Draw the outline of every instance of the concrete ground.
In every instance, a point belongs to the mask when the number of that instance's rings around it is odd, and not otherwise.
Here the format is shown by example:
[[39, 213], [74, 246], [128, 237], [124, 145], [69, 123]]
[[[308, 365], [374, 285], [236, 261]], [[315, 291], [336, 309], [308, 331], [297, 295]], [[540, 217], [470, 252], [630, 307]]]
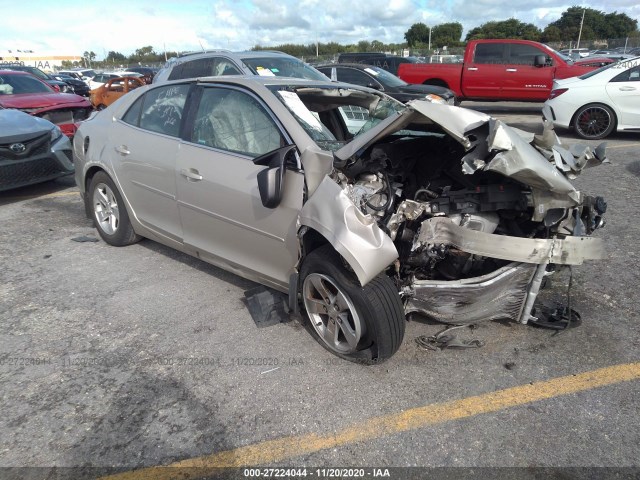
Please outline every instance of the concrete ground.
[[[204, 474], [194, 468], [226, 465], [308, 467], [315, 476], [332, 476], [316, 468], [362, 467], [370, 477], [374, 467], [519, 467], [515, 470], [498, 470], [510, 478], [532, 472], [534, 467], [585, 467], [589, 470], [550, 470], [546, 475], [631, 478], [640, 474], [640, 363], [638, 272], [640, 135], [618, 133], [608, 139], [610, 164], [585, 171], [575, 182], [582, 191], [607, 197], [607, 226], [596, 234], [607, 241], [607, 260], [573, 268], [572, 306], [582, 314], [582, 326], [561, 333], [494, 321], [458, 333], [462, 338], [482, 340], [486, 345], [480, 349], [429, 351], [418, 348], [416, 336], [436, 334], [442, 326], [412, 317], [399, 353], [382, 365], [367, 367], [338, 360], [316, 343], [297, 320], [258, 330], [243, 303], [243, 292], [255, 284], [148, 240], [126, 248], [112, 248], [102, 241], [79, 243], [70, 239], [86, 235], [99, 238], [85, 214], [72, 177], [0, 194], [0, 467], [86, 467], [69, 475], [76, 478], [123, 472], [120, 478], [170, 478], [148, 466], [173, 465], [172, 474], [186, 479]], [[465, 102], [463, 106], [482, 110], [521, 128], [536, 132], [540, 127], [540, 106], [521, 104], [480, 104]], [[53, 478], [49, 470], [0, 470], [0, 477]], [[567, 277], [559, 277], [547, 294], [550, 301], [565, 298]], [[570, 131], [557, 132], [568, 144], [579, 141]], [[390, 470], [393, 478], [408, 478], [413, 470]], [[428, 470], [441, 474], [463, 475], [473, 470]], [[598, 470], [594, 467], [626, 467], [630, 470]], [[338, 472], [346, 479], [358, 472]], [[114, 467], [102, 472], [89, 467]]]

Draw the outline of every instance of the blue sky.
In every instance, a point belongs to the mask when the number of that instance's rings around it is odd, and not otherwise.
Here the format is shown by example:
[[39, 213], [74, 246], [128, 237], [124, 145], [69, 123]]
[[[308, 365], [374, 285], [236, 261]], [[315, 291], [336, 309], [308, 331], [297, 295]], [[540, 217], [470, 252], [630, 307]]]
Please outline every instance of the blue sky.
[[[165, 48], [176, 51], [222, 48], [241, 50], [257, 45], [271, 46], [284, 43], [308, 43], [336, 41], [342, 43], [355, 43], [360, 40], [379, 40], [385, 43], [402, 42], [404, 33], [413, 23], [422, 22], [431, 25], [457, 20], [468, 30], [490, 20], [503, 20], [514, 17], [542, 28], [559, 17], [562, 12], [578, 2], [561, 0], [375, 0], [224, 0], [210, 1], [120, 0], [68, 2], [29, 0], [21, 2], [0, 0], [0, 52], [10, 49], [29, 49], [43, 53], [80, 54], [86, 50], [94, 50], [99, 60], [110, 50], [128, 55], [141, 46], [152, 45], [159, 53]], [[640, 6], [636, 0], [608, 0], [606, 4], [591, 2], [578, 4], [602, 11], [624, 13], [640, 21]]]

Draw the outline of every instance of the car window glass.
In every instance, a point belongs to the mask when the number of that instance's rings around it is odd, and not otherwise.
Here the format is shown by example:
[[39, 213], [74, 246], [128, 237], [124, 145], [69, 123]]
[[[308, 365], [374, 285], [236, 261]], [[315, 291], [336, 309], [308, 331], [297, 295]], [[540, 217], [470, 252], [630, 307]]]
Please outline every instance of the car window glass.
[[134, 126], [138, 126], [139, 119], [142, 106], [144, 100], [144, 96], [142, 96], [136, 100], [123, 117], [122, 119], [124, 122]]
[[247, 58], [243, 58], [243, 63], [252, 71], [257, 75], [266, 76], [273, 76], [299, 78], [304, 78], [312, 80], [326, 81], [327, 77], [314, 68], [306, 64], [297, 58], [285, 56], [283, 57]]
[[173, 136], [178, 136], [184, 107], [189, 88], [189, 85], [172, 85], [164, 87], [157, 88], [150, 91], [145, 95], [139, 125], [142, 128], [155, 132]]
[[192, 78], [208, 76], [212, 76], [215, 69], [216, 57], [210, 57], [208, 58], [204, 58], [185, 63], [183, 68], [182, 73], [183, 78]]
[[640, 81], [640, 66], [636, 66], [636, 67], [628, 69], [614, 77], [610, 82], [621, 82], [636, 81]]
[[54, 91], [46, 84], [32, 76], [23, 74], [19, 74], [17, 75], [4, 75], [0, 76], [0, 94], [12, 94], [35, 93], [51, 93]]
[[368, 86], [372, 84], [378, 84], [375, 80], [365, 73], [359, 70], [348, 68], [340, 68], [336, 68], [337, 78], [338, 81], [348, 83], [364, 86]]
[[535, 55], [543, 55], [544, 53], [539, 49], [534, 46], [525, 44], [510, 44], [510, 50], [509, 59], [507, 63], [512, 64], [523, 65], [527, 65], [534, 66]]
[[215, 69], [213, 75], [238, 75], [242, 73], [238, 69], [232, 62], [228, 60], [223, 58], [219, 58], [215, 65]]
[[250, 156], [256, 157], [277, 149], [285, 143], [280, 130], [264, 108], [254, 97], [240, 91], [221, 88], [205, 88], [195, 118], [191, 139], [195, 143]]
[[504, 53], [505, 44], [499, 43], [482, 43], [476, 45], [474, 59], [474, 63], [479, 64], [505, 64]]

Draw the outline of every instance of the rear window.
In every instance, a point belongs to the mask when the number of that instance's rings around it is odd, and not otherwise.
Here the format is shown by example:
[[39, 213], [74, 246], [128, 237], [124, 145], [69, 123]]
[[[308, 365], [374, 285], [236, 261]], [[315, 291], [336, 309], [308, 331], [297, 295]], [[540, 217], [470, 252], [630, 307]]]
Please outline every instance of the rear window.
[[243, 59], [243, 63], [256, 75], [301, 78], [322, 81], [326, 81], [329, 79], [316, 69], [293, 57], [267, 57], [265, 58], [247, 58]]
[[481, 64], [505, 64], [505, 50], [506, 44], [500, 43], [482, 43], [476, 45], [474, 59], [474, 63]]
[[172, 80], [203, 77], [225, 75], [237, 75], [241, 73], [237, 67], [228, 59], [221, 57], [207, 57], [181, 63], [174, 67], [169, 75], [168, 80]]

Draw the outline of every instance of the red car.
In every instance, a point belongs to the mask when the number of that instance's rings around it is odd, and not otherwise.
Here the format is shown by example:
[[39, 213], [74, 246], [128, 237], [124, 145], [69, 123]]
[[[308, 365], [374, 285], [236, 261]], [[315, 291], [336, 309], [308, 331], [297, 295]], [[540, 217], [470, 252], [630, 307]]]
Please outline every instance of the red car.
[[7, 108], [13, 108], [47, 120], [59, 126], [63, 133], [69, 137], [73, 137], [80, 122], [88, 118], [93, 108], [87, 99], [75, 94], [57, 93], [48, 85], [32, 75], [21, 71], [0, 70], [0, 106]]

